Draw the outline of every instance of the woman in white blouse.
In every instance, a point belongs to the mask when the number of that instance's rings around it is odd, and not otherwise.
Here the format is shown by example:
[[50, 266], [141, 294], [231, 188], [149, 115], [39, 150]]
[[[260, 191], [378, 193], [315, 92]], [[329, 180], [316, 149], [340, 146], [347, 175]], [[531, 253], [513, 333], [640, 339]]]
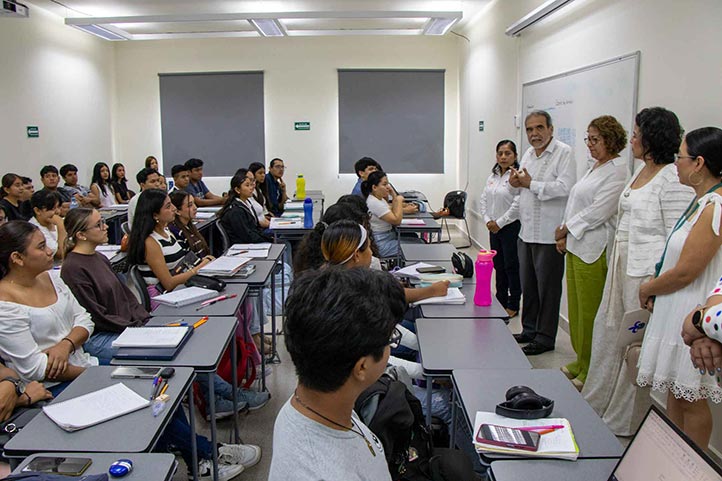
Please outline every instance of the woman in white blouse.
[[66, 233], [62, 219], [59, 215], [60, 206], [62, 201], [58, 193], [53, 191], [43, 189], [34, 193], [30, 199], [33, 215], [29, 221], [37, 227], [45, 237], [47, 246], [52, 252], [55, 259], [63, 259]]
[[24, 382], [44, 381], [54, 396], [60, 387], [56, 383], [75, 379], [88, 367], [98, 364], [98, 360], [84, 352], [82, 346], [92, 333], [94, 326], [89, 314], [77, 301], [55, 270], [48, 272], [53, 266], [53, 256], [42, 233], [34, 225], [24, 221], [13, 221], [0, 227], [0, 353], [8, 366], [15, 370]]
[[694, 195], [693, 189], [680, 184], [674, 159], [681, 143], [682, 129], [675, 113], [660, 107], [645, 108], [637, 114], [633, 133], [630, 142], [634, 157], [643, 161], [623, 190], [619, 202], [616, 232], [609, 259], [610, 264], [600, 305], [594, 320], [590, 368], [581, 394], [617, 436], [629, 436], [634, 434], [651, 404], [649, 390], [639, 388], [624, 367], [624, 349], [617, 347], [617, 339], [625, 312], [639, 310], [638, 288], [655, 273], [655, 265], [663, 251], [666, 239]]
[[[382, 171], [375, 171], [370, 174], [362, 184], [361, 188], [371, 215], [370, 223], [375, 241], [381, 258], [389, 258], [397, 256], [399, 252], [399, 244], [393, 227], [401, 224], [403, 216], [403, 197], [399, 195], [394, 195], [394, 190], [388, 182], [387, 174]], [[386, 200], [393, 195], [391, 204]]]
[[99, 208], [106, 208], [115, 204], [115, 195], [111, 186], [110, 175], [110, 171], [108, 165], [102, 162], [99, 162], [94, 165], [90, 188], [91, 190], [91, 194], [90, 196], [92, 205]]
[[496, 273], [496, 297], [511, 318], [518, 314], [521, 295], [521, 288], [517, 242], [521, 225], [519, 219], [519, 188], [511, 187], [509, 183], [511, 172], [511, 167], [519, 168], [516, 144], [510, 140], [501, 140], [496, 147], [496, 164], [487, 180], [486, 185], [481, 197], [481, 214], [490, 233], [490, 248], [496, 251], [496, 255], [493, 260]]
[[606, 249], [610, 236], [616, 227], [617, 205], [627, 177], [628, 168], [626, 160], [618, 154], [625, 148], [627, 140], [626, 132], [620, 123], [613, 116], [602, 116], [590, 121], [585, 140], [594, 164], [571, 189], [562, 224], [556, 230], [555, 237], [558, 251], [566, 256], [566, 271], [569, 327], [572, 346], [577, 356], [575, 360], [560, 369], [580, 391], [586, 379], [591, 355], [593, 323], [600, 303], [607, 273]]

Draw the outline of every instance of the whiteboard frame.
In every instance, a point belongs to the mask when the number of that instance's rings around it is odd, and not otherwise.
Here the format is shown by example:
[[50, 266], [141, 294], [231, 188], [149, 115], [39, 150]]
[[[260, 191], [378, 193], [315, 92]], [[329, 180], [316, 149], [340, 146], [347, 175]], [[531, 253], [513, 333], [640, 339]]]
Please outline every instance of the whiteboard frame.
[[[634, 75], [633, 108], [634, 116], [638, 111], [638, 102], [640, 67], [641, 50], [637, 51], [581, 67], [551, 76], [523, 83], [521, 86], [521, 132], [519, 140], [519, 146], [524, 145], [525, 127], [525, 121], [526, 117], [525, 110], [524, 88], [533, 85], [566, 77], [612, 64], [634, 58]], [[629, 163], [630, 173], [634, 172], [634, 158], [630, 148], [630, 158]]]

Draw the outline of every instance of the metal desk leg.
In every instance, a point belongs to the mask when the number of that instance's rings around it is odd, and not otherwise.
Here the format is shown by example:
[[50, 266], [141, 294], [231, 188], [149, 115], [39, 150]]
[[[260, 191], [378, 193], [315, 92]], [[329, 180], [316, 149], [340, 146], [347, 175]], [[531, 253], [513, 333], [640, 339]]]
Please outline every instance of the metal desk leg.
[[[193, 480], [198, 481], [198, 461], [197, 444], [195, 426], [195, 414], [193, 385], [191, 385], [188, 391], [189, 407], [189, 421], [191, 432], [191, 447], [192, 461], [193, 465], [192, 468]], [[182, 410], [182, 405], [177, 408]]]
[[207, 375], [209, 387], [209, 399], [210, 415], [211, 439], [214, 480], [218, 480], [218, 452], [216, 448], [217, 444], [217, 430], [215, 413], [215, 397], [213, 377], [214, 373], [209, 371], [206, 375]]
[[265, 333], [264, 334], [265, 315], [263, 301], [263, 288], [261, 287], [258, 291], [257, 301], [259, 305], [259, 310], [261, 318], [260, 321], [260, 336], [261, 340], [260, 345], [261, 369], [261, 391], [265, 391], [266, 389], [265, 369], [266, 363], [266, 357], [264, 352], [264, 343]]
[[[231, 354], [232, 398], [234, 413], [233, 417], [234, 437], [234, 443], [238, 444], [240, 439], [237, 412], [238, 414], [238, 396], [237, 389], [238, 391], [237, 370], [237, 347], [235, 329], [231, 339]], [[236, 327], [239, 325], [236, 322]]]
[[432, 377], [424, 375], [427, 383], [426, 390], [426, 423], [429, 428], [432, 423], [432, 416], [431, 412], [432, 400]]
[[280, 357], [277, 351], [276, 313], [275, 310], [275, 277], [277, 269], [281, 274], [281, 287], [282, 291], [281, 294], [282, 306], [285, 301], [284, 297], [285, 279], [284, 281], [285, 271], [285, 264], [282, 260], [280, 263], [280, 270], [278, 269], [278, 265], [274, 267], [273, 271], [271, 285], [272, 283], [272, 315], [271, 324], [272, 330], [271, 335], [272, 351], [268, 362], [275, 364], [276, 363], [280, 363]]
[[457, 420], [456, 417], [457, 414], [455, 390], [452, 387], [450, 400], [451, 406], [451, 424], [450, 443], [449, 448], [453, 449], [455, 445], [456, 425]]

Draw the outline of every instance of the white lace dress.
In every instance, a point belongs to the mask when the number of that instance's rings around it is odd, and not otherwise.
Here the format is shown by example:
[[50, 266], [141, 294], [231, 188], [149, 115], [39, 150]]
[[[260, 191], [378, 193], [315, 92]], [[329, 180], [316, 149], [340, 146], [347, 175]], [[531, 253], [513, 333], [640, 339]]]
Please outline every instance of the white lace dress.
[[[639, 374], [636, 382], [641, 386], [652, 386], [652, 389], [663, 392], [670, 391], [677, 399], [682, 398], [691, 402], [708, 398], [718, 404], [722, 399], [722, 390], [713, 376], [701, 375], [691, 362], [689, 347], [685, 345], [680, 334], [685, 317], [697, 304], [704, 303], [710, 287], [716, 284], [722, 271], [722, 248], [715, 254], [702, 273], [689, 285], [671, 294], [657, 296], [652, 316], [644, 338], [639, 363]], [[716, 235], [720, 236], [720, 225], [722, 213], [722, 197], [715, 193], [704, 195], [699, 201], [699, 206], [693, 216], [671, 235], [661, 272], [666, 272], [677, 264], [688, 235], [707, 205], [713, 204], [713, 220], [710, 227]]]

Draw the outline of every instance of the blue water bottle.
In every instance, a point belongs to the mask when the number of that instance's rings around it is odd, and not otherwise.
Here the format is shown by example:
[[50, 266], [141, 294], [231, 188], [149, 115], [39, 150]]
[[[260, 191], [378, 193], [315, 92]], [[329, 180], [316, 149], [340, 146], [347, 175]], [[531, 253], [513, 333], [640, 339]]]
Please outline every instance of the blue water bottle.
[[313, 228], [313, 203], [312, 199], [307, 197], [304, 202], [304, 228], [308, 229]]

